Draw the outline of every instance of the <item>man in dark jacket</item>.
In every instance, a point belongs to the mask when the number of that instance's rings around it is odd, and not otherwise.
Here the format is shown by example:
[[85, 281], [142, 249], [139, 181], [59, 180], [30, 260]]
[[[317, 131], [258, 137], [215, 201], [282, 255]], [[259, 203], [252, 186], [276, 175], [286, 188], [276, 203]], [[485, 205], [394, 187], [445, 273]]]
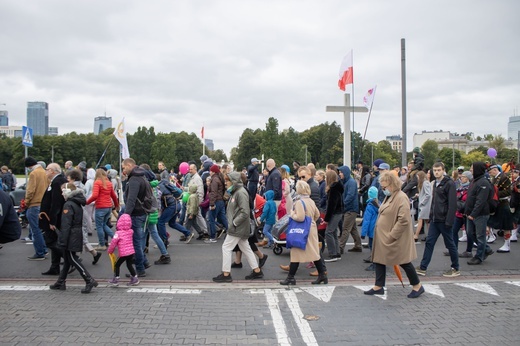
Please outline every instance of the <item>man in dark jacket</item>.
[[147, 265], [146, 259], [144, 253], [144, 233], [143, 226], [146, 220], [147, 215], [141, 203], [144, 199], [146, 194], [146, 189], [148, 188], [149, 184], [145, 177], [145, 170], [137, 165], [135, 161], [131, 157], [124, 160], [122, 165], [124, 174], [128, 177], [124, 193], [124, 200], [125, 204], [124, 213], [129, 214], [132, 220], [133, 238], [133, 242], [135, 253], [135, 262], [138, 275], [140, 277], [146, 276], [145, 269]]
[[432, 257], [435, 244], [439, 236], [442, 235], [444, 240], [445, 245], [449, 252], [451, 259], [451, 268], [442, 274], [446, 277], [455, 277], [460, 275], [458, 252], [453, 239], [453, 233], [451, 230], [454, 222], [457, 205], [456, 187], [454, 182], [450, 177], [445, 174], [444, 164], [440, 162], [435, 162], [432, 169], [435, 178], [430, 215], [430, 224], [423, 256], [420, 266], [416, 268], [417, 274], [424, 276]]
[[258, 166], [260, 162], [257, 158], [252, 158], [250, 164], [247, 169], [247, 175], [248, 181], [247, 188], [249, 195], [249, 200], [250, 208], [253, 209], [254, 207], [254, 201], [257, 193], [259, 178]]
[[21, 226], [17, 215], [11, 200], [9, 196], [6, 192], [0, 190], [0, 244], [2, 244], [14, 241], [20, 239], [21, 231]]
[[[277, 209], [281, 203], [282, 195], [282, 182], [281, 175], [278, 169], [274, 160], [269, 158], [266, 162], [266, 168], [269, 173], [266, 182], [265, 189], [266, 191], [273, 190], [274, 194], [274, 199]], [[277, 214], [276, 217], [278, 219]]]
[[468, 261], [468, 264], [475, 265], [482, 263], [493, 251], [486, 242], [486, 227], [490, 216], [489, 201], [493, 196], [494, 190], [485, 175], [487, 165], [483, 162], [474, 162], [470, 170], [473, 174], [474, 178], [468, 189], [464, 212], [467, 217], [466, 230], [470, 239], [476, 240], [477, 246], [477, 250], [475, 256]]
[[340, 247], [340, 254], [344, 254], [344, 249], [348, 240], [350, 233], [354, 240], [354, 247], [348, 250], [348, 252], [362, 252], [361, 238], [356, 224], [356, 218], [359, 211], [359, 202], [357, 184], [355, 180], [351, 176], [351, 172], [349, 166], [342, 166], [338, 168], [339, 172], [339, 177], [344, 186], [343, 199], [344, 214], [343, 219], [343, 229], [339, 239]]
[[45, 171], [47, 177], [50, 182], [49, 186], [43, 195], [40, 207], [39, 226], [43, 233], [46, 245], [51, 251], [51, 266], [49, 270], [41, 274], [44, 275], [59, 275], [60, 271], [60, 264], [63, 253], [62, 249], [57, 246], [57, 240], [58, 238], [57, 231], [61, 229], [61, 218], [63, 206], [65, 202], [62, 193], [61, 186], [67, 182], [66, 178], [62, 173], [61, 167], [56, 163], [52, 163], [47, 166]]

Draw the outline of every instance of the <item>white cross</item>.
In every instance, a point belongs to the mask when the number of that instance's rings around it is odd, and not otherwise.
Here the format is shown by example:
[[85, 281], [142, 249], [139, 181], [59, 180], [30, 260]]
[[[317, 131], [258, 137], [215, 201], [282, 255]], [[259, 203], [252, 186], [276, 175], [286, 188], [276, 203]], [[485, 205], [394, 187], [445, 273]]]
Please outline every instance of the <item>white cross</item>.
[[346, 93], [345, 96], [345, 106], [326, 106], [326, 112], [344, 112], [344, 129], [343, 127], [344, 134], [344, 139], [343, 148], [344, 152], [343, 159], [343, 165], [351, 166], [351, 142], [350, 119], [350, 112], [368, 112], [368, 109], [365, 107], [350, 107], [350, 94]]

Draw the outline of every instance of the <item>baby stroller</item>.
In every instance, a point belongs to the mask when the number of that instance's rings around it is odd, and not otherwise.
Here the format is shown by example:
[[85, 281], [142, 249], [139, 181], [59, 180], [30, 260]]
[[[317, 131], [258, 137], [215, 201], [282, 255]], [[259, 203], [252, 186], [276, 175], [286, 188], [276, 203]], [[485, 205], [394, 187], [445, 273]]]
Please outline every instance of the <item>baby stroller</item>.
[[271, 229], [271, 233], [274, 239], [274, 245], [273, 250], [274, 254], [278, 255], [282, 254], [284, 246], [286, 248], [286, 232], [288, 225], [290, 217], [287, 213], [286, 215], [279, 219]]

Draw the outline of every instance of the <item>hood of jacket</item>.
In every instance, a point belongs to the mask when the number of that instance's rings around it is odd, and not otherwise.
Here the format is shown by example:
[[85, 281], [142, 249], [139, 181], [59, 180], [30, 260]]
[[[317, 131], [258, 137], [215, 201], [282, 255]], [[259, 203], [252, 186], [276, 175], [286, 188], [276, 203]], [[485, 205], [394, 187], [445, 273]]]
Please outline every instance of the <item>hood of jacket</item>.
[[190, 194], [194, 194], [197, 193], [197, 185], [195, 184], [191, 184], [193, 185], [189, 185], [189, 190], [188, 190]]
[[90, 179], [94, 180], [95, 178], [95, 173], [96, 173], [94, 169], [93, 168], [89, 168], [87, 171], [87, 180], [92, 180]]
[[142, 168], [138, 166], [135, 166], [132, 170], [129, 175], [129, 177], [135, 177], [137, 176], [144, 177], [146, 171]]
[[122, 214], [119, 218], [117, 222], [117, 229], [120, 230], [126, 230], [131, 229], [132, 225], [132, 221], [130, 215], [128, 214]]
[[213, 163], [210, 159], [206, 160], [203, 164], [202, 171], [209, 171], [209, 170], [213, 164]]
[[474, 180], [480, 177], [485, 175], [486, 171], [486, 164], [483, 162], [482, 162], [476, 161], [478, 162], [474, 162], [472, 166], [473, 166], [473, 174]]
[[267, 201], [274, 200], [274, 192], [273, 190], [269, 190], [265, 192], [264, 196]]
[[234, 187], [235, 186], [242, 186], [243, 184], [241, 178], [241, 174], [238, 172], [233, 171], [233, 172], [228, 173], [228, 176]]
[[155, 173], [151, 172], [153, 171], [148, 170], [144, 170], [144, 174], [147, 180], [150, 182], [156, 179]]
[[[111, 179], [115, 179], [117, 177], [118, 173], [115, 169], [109, 169], [107, 172], [107, 174], [110, 180]], [[88, 172], [87, 173], [88, 175]]]
[[77, 204], [83, 206], [86, 204], [86, 198], [82, 189], [78, 189], [71, 191], [67, 196], [67, 201], [72, 201]]
[[345, 182], [349, 179], [351, 175], [351, 171], [349, 167], [347, 166], [342, 166], [337, 169], [342, 172], [344, 176], [344, 179], [341, 180], [344, 182]]

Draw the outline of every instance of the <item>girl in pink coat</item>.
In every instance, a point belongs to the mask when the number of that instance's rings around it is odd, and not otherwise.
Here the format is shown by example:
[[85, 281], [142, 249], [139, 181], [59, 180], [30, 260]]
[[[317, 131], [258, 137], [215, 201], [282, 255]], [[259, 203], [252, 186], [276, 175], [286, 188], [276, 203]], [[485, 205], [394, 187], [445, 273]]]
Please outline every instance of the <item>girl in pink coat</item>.
[[130, 215], [126, 214], [122, 214], [119, 219], [116, 227], [117, 231], [113, 238], [107, 251], [111, 255], [117, 246], [118, 249], [119, 257], [114, 266], [114, 277], [107, 282], [114, 286], [119, 286], [119, 281], [120, 267], [126, 260], [127, 267], [131, 276], [130, 282], [126, 285], [131, 286], [135, 286], [139, 284], [139, 282], [136, 271], [134, 267], [134, 261], [133, 259], [135, 252], [133, 244], [133, 238], [132, 221]]

